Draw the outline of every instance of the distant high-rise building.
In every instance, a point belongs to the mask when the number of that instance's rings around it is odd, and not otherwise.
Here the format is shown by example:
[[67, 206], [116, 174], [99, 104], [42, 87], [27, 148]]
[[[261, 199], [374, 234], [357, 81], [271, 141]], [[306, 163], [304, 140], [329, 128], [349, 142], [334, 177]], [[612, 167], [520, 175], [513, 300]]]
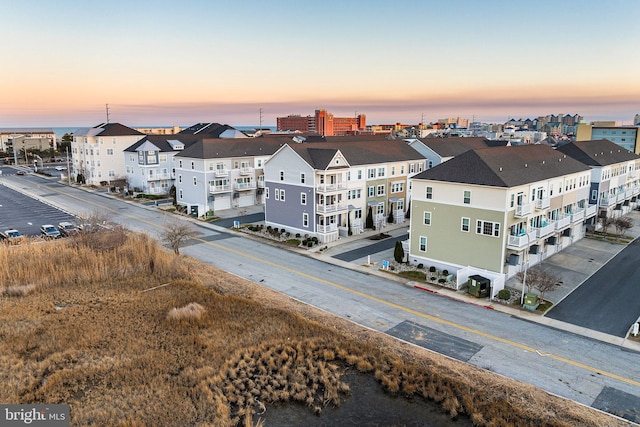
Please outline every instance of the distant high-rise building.
[[297, 130], [303, 132], [316, 133], [325, 136], [331, 136], [355, 134], [366, 130], [366, 115], [362, 114], [352, 117], [335, 117], [325, 109], [315, 110], [314, 116], [308, 116], [292, 115], [277, 118], [277, 131], [290, 131]]
[[598, 125], [592, 124], [581, 123], [577, 126], [576, 141], [584, 141], [606, 139], [616, 144], [629, 151], [640, 154], [640, 132], [638, 127], [626, 126], [602, 126]]
[[634, 126], [640, 126], [640, 114], [636, 114], [634, 118]]

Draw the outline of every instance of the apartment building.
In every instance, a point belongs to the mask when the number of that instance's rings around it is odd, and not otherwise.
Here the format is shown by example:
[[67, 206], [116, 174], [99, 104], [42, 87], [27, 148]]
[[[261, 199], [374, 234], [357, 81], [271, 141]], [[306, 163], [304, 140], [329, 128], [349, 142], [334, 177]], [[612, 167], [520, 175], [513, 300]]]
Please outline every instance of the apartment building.
[[521, 146], [485, 148], [467, 151], [446, 162], [413, 177], [409, 253], [409, 261], [455, 272], [471, 267], [480, 271], [486, 271], [495, 277], [510, 277], [522, 270], [525, 263], [530, 267], [584, 236], [585, 220], [596, 216], [596, 206], [589, 204], [592, 171], [589, 166], [545, 145], [525, 145]]
[[126, 149], [146, 136], [142, 133], [118, 123], [104, 123], [91, 128], [82, 128], [74, 132], [73, 139], [71, 143], [72, 173], [75, 179], [91, 185], [100, 185], [118, 179], [124, 179], [126, 175], [125, 159], [123, 154]]
[[450, 137], [448, 138], [434, 138], [412, 139], [407, 139], [409, 145], [425, 157], [427, 169], [436, 166], [461, 154], [472, 149], [487, 148], [492, 142], [480, 137]]
[[388, 221], [403, 222], [411, 192], [406, 178], [423, 170], [425, 163], [424, 158], [404, 141], [372, 137], [334, 138], [327, 142], [315, 142], [291, 141], [280, 148], [267, 162], [265, 168], [265, 223], [273, 227], [284, 228], [293, 233], [318, 237], [321, 242], [329, 242], [363, 230], [367, 215], [371, 212], [373, 224], [378, 229], [384, 228]]
[[15, 140], [15, 145], [18, 150], [33, 148], [41, 149], [43, 148], [48, 149], [51, 147], [56, 148], [56, 135], [52, 128], [0, 128], [0, 151], [8, 152], [12, 152]]
[[366, 121], [366, 115], [362, 114], [351, 117], [336, 117], [324, 109], [315, 110], [314, 116], [301, 117], [300, 115], [292, 115], [277, 118], [277, 131], [300, 131], [306, 133], [317, 133], [323, 136], [352, 135], [361, 132], [365, 132], [367, 128]]
[[640, 134], [638, 126], [616, 126], [612, 122], [610, 126], [606, 126], [591, 124], [581, 123], [577, 126], [576, 141], [585, 141], [606, 139], [616, 144], [626, 150], [640, 155]]

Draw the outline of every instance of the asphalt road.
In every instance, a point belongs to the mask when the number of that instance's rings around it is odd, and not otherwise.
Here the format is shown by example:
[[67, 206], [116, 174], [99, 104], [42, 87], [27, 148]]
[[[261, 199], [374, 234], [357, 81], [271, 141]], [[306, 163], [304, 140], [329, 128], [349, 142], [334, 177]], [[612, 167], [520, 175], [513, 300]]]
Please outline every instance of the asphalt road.
[[[429, 350], [440, 352], [484, 369], [537, 386], [542, 389], [578, 402], [620, 415], [640, 413], [640, 381], [636, 373], [640, 353], [559, 329], [452, 299], [416, 290], [377, 274], [367, 274], [366, 268], [336, 261], [332, 262], [291, 252], [272, 245], [249, 239], [226, 229], [198, 222], [198, 235], [182, 252], [236, 275], [268, 287], [296, 299], [367, 327], [402, 339]], [[125, 202], [102, 194], [84, 191], [32, 176], [24, 177], [6, 177], [0, 179], [15, 184], [71, 211], [81, 214], [96, 210], [110, 213], [114, 220], [133, 230], [142, 231], [154, 236], [162, 229], [162, 224], [176, 217], [158, 209]]]
[[[640, 311], [640, 270], [638, 266], [640, 259], [640, 240], [635, 240], [602, 267], [546, 314], [547, 317], [605, 333], [624, 338], [632, 324], [637, 321]], [[638, 371], [640, 377], [640, 367]]]
[[408, 233], [398, 237], [391, 237], [376, 241], [371, 239], [371, 244], [364, 247], [351, 250], [334, 255], [333, 258], [348, 262], [351, 262], [364, 257], [370, 254], [380, 252], [394, 248], [397, 241], [401, 241], [408, 240]]

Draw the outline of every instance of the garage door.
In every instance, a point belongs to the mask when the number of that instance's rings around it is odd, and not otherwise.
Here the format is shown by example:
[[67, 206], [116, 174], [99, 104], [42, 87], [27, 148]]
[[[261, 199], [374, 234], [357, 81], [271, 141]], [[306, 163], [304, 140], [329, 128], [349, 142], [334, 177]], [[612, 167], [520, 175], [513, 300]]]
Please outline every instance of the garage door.
[[232, 208], [231, 207], [231, 203], [229, 195], [216, 195], [213, 203], [213, 207], [214, 211], [224, 210]]
[[249, 192], [245, 194], [241, 193], [237, 201], [239, 207], [243, 207], [252, 206], [254, 203], [254, 194], [250, 192]]

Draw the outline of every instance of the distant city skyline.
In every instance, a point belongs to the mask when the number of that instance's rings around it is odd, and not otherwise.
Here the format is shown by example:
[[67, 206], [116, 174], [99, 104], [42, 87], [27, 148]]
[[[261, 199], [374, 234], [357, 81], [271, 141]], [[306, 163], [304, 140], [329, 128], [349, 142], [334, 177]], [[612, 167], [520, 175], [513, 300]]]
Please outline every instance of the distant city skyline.
[[53, 2], [0, 0], [3, 16], [0, 37], [7, 42], [2, 51], [3, 65], [0, 69], [0, 127], [90, 126], [106, 121], [105, 103], [110, 105], [110, 121], [135, 126], [188, 125], [199, 122], [219, 122], [237, 126], [259, 125], [261, 108], [263, 126], [276, 126], [276, 117], [291, 114], [312, 115], [315, 109], [327, 109], [338, 117], [366, 114], [368, 124], [433, 122], [446, 117], [463, 117], [485, 122], [505, 122], [510, 118], [532, 118], [549, 114], [580, 114], [587, 120], [616, 120], [632, 124], [634, 115], [640, 112], [640, 58], [635, 52], [640, 30], [634, 19], [640, 15], [640, 2], [631, 0], [591, 1], [540, 1], [526, 7], [504, 0], [439, 2], [414, 0], [392, 2], [327, 0], [321, 4], [289, 1], [263, 2], [252, 0], [220, 4], [203, 0], [140, 2], [113, 0], [106, 9], [103, 4], [68, 0]]

